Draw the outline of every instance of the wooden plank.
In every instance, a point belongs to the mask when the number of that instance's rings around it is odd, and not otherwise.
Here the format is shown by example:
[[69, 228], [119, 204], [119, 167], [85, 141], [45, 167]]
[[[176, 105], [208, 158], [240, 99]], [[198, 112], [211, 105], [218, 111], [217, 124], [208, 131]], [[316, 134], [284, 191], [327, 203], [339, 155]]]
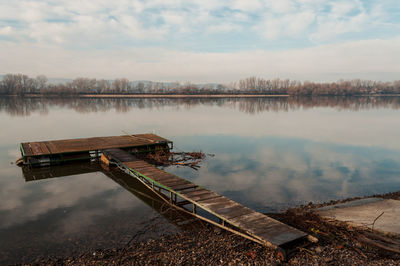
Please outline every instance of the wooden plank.
[[157, 172], [156, 177], [159, 179], [174, 177], [181, 179], [183, 179], [179, 177], [172, 174], [170, 174], [160, 170], [160, 171]]
[[[159, 173], [156, 171], [150, 170], [146, 170], [148, 171], [136, 171], [143, 175], [148, 177], [154, 179], [159, 176]], [[177, 178], [176, 177], [172, 176], [172, 175], [168, 177], [164, 177], [167, 179]]]
[[40, 143], [30, 143], [30, 147], [34, 155], [43, 155], [40, 145]]
[[[177, 180], [177, 179], [173, 177], [172, 177], [168, 179], [163, 180], [166, 182], [178, 181]], [[159, 183], [164, 185], [164, 183], [160, 181], [154, 180], [157, 181]]]
[[153, 166], [150, 165], [146, 166], [140, 166], [142, 167], [135, 166], [134, 169], [139, 172], [143, 173], [156, 170], [157, 169]]
[[[163, 171], [159, 169], [154, 166], [148, 166], [146, 167], [138, 167], [134, 169], [138, 171], [138, 172], [145, 173], [152, 173], [157, 174], [159, 175], [163, 173]], [[170, 174], [168, 174], [171, 176], [174, 176]]]
[[198, 187], [198, 186], [192, 183], [188, 183], [190, 184], [183, 184], [179, 185], [167, 186], [169, 187], [175, 191], [184, 190], [189, 188], [193, 188]]
[[180, 185], [185, 185], [189, 184], [193, 185], [194, 184], [190, 182], [182, 179], [173, 181], [165, 182], [160, 182], [164, 185], [170, 187]]
[[244, 206], [241, 206], [244, 208], [236, 209], [232, 210], [227, 213], [223, 215], [222, 216], [228, 220], [232, 219], [233, 218], [242, 216], [247, 214], [254, 213], [254, 210], [251, 209]]
[[280, 246], [286, 243], [302, 238], [307, 236], [307, 234], [299, 230], [292, 228], [293, 230], [286, 228], [289, 226], [285, 225], [287, 226], [283, 226], [271, 228], [267, 231], [259, 234], [259, 237], [264, 240], [274, 244], [277, 246]]
[[[237, 204], [233, 204], [226, 206], [228, 207], [223, 207], [216, 210], [213, 212], [217, 213], [227, 219], [229, 219], [230, 214], [239, 210], [245, 210], [243, 209], [247, 208], [240, 204], [235, 202]], [[210, 207], [208, 208], [212, 208], [214, 207]]]
[[135, 161], [133, 162], [127, 162], [123, 163], [126, 164], [128, 163], [133, 166], [133, 167], [138, 169], [139, 168], [147, 167], [152, 166], [146, 162], [142, 161]]
[[53, 143], [49, 141], [47, 141], [46, 144], [48, 148], [52, 154], [57, 153], [56, 150], [56, 148], [55, 148]]
[[175, 185], [180, 183], [181, 184], [193, 184], [193, 183], [184, 179], [179, 178], [178, 177], [176, 181], [172, 181], [164, 182], [163, 180], [163, 184], [168, 185]]
[[159, 174], [160, 173], [158, 169], [154, 167], [150, 166], [151, 167], [138, 167], [134, 168], [136, 171], [141, 173], [145, 175], [154, 174], [152, 175], [157, 174]]
[[189, 190], [180, 192], [178, 193], [185, 195], [183, 196], [188, 196], [188, 197], [197, 195], [206, 193], [210, 192], [210, 191], [201, 187], [197, 187], [197, 188], [191, 191]]
[[217, 211], [221, 211], [221, 210], [229, 208], [234, 206], [238, 206], [239, 204], [235, 202], [227, 202], [225, 203], [216, 204], [212, 205], [206, 206], [207, 209], [215, 213], [217, 213]]
[[150, 165], [146, 162], [139, 160], [131, 160], [133, 161], [124, 162], [125, 165], [127, 165], [135, 167], [141, 167]]
[[[251, 224], [243, 224], [241, 228], [245, 230], [250, 232], [255, 235], [259, 235], [264, 233], [268, 233], [270, 234], [280, 227], [278, 223], [275, 223], [275, 221], [267, 220], [263, 219], [265, 220], [258, 220], [256, 224], [255, 223]], [[286, 228], [283, 229], [286, 230]]]
[[262, 239], [271, 243], [277, 246], [281, 245], [288, 242], [301, 238], [307, 235], [307, 234], [303, 232], [292, 227], [282, 223], [267, 216], [265, 216], [262, 220], [258, 219], [251, 222], [242, 224], [242, 229], [249, 232], [254, 235], [258, 236], [258, 238]]
[[240, 227], [244, 225], [248, 224], [253, 221], [259, 221], [264, 220], [265, 215], [254, 211], [255, 212], [251, 213], [241, 216], [237, 217], [231, 219], [232, 224], [236, 225]]
[[184, 180], [180, 178], [172, 175], [161, 177], [158, 176], [158, 175], [154, 175], [150, 177], [160, 183], [168, 182], [173, 181], [177, 181]]
[[205, 207], [208, 205], [201, 204], [201, 200], [216, 200], [223, 197], [215, 193], [210, 193], [212, 194], [203, 194], [196, 196], [192, 197], [191, 199], [196, 201], [197, 202], [199, 206]]
[[24, 155], [27, 156], [31, 156], [33, 153], [28, 143], [21, 143], [22, 147], [24, 151]]
[[43, 143], [40, 143], [40, 147], [42, 151], [43, 154], [51, 154], [51, 153], [47, 147], [46, 143], [45, 142], [41, 142]]
[[[213, 199], [208, 199], [198, 200], [198, 203], [205, 206], [210, 206], [212, 205], [225, 203], [228, 204], [234, 202], [229, 199], [225, 197], [221, 196], [219, 198]], [[214, 193], [214, 195], [219, 195], [215, 193]]]

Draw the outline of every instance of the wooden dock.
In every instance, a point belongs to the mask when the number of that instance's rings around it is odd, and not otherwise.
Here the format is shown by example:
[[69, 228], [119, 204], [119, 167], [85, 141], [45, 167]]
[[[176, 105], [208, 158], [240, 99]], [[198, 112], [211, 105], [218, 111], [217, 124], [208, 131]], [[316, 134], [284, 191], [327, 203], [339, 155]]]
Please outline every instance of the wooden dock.
[[136, 135], [130, 135], [86, 138], [59, 140], [50, 141], [32, 142], [21, 143], [20, 148], [24, 164], [35, 166], [36, 165], [43, 166], [53, 164], [57, 164], [63, 162], [77, 160], [85, 160], [97, 158], [101, 156], [102, 150], [113, 148], [119, 148], [133, 154], [161, 150], [167, 150], [172, 149], [173, 142], [154, 134], [138, 134]]
[[[115, 165], [128, 174], [136, 178], [158, 195], [176, 207], [199, 218], [237, 234], [247, 238], [263, 245], [275, 248], [280, 251], [281, 256], [286, 257], [286, 250], [297, 243], [305, 240], [308, 236], [306, 233], [266, 216], [216, 193], [172, 174], [166, 172], [151, 165], [120, 149], [108, 149], [103, 151], [101, 161], [110, 166]], [[217, 221], [207, 218], [199, 214], [200, 210], [212, 215]]]

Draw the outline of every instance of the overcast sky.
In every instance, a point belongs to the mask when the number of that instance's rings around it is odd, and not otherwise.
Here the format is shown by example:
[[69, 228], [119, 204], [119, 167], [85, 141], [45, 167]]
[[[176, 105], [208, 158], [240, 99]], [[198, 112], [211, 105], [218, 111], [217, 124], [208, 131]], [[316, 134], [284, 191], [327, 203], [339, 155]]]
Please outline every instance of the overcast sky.
[[94, 78], [115, 78], [124, 77], [135, 80], [213, 82], [228, 82], [254, 75], [266, 78], [286, 78], [319, 81], [331, 81], [355, 78], [383, 80], [400, 80], [400, 4], [398, 0], [363, 1], [359, 0], [330, 1], [320, 0], [242, 0], [238, 1], [210, 0], [156, 0], [148, 1], [132, 0], [94, 0], [88, 1], [66, 0], [19, 1], [0, 0], [0, 74], [11, 73], [23, 73], [33, 76], [43, 74], [53, 78], [72, 78], [84, 76]]

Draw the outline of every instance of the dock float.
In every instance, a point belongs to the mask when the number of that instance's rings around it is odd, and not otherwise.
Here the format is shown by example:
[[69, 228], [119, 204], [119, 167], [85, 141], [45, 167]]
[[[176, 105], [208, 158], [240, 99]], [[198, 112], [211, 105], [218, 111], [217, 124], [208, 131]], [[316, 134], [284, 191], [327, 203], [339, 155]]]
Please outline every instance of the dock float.
[[130, 135], [86, 138], [59, 140], [50, 141], [32, 142], [21, 143], [20, 147], [21, 155], [22, 153], [23, 164], [34, 166], [45, 166], [69, 161], [86, 160], [94, 159], [100, 157], [103, 149], [117, 148], [122, 149], [130, 153], [135, 154], [156, 151], [173, 149], [173, 142], [154, 134], [138, 134], [136, 135]]
[[[277, 249], [277, 254], [282, 260], [286, 260], [288, 251], [289, 250], [300, 243], [304, 243], [307, 239], [314, 242], [316, 239], [301, 231], [242, 205], [216, 193], [177, 176], [164, 171], [120, 149], [104, 149], [101, 158], [101, 162], [108, 166], [115, 166], [127, 174], [137, 179], [163, 199], [175, 207], [181, 210], [229, 231], [263, 245]], [[217, 219], [208, 218], [198, 212], [209, 214]]]

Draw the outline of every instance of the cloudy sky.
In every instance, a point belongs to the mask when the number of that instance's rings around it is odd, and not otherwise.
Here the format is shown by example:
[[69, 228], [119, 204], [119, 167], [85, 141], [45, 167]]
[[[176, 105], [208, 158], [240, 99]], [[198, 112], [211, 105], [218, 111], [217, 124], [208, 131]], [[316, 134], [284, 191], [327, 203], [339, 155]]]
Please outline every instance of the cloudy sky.
[[24, 73], [32, 76], [43, 74], [55, 78], [72, 78], [80, 76], [95, 78], [111, 78], [125, 77], [133, 80], [146, 79], [162, 81], [228, 82], [254, 75], [266, 78], [285, 78], [320, 81], [332, 81], [342, 78], [356, 78], [386, 80], [400, 79], [400, 5], [398, 0], [330, 0], [238, 0], [234, 1], [216, 0], [152, 0], [148, 1], [134, 0], [103, 0], [89, 1], [67, 0], [18, 1], [0, 0], [0, 74], [11, 73]]

